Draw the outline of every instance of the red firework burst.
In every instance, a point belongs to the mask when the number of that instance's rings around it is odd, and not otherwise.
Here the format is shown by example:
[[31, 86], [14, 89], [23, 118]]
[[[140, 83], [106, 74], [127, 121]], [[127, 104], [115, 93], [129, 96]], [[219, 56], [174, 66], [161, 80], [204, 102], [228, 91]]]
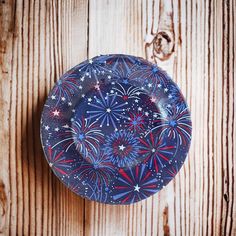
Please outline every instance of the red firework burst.
[[158, 172], [161, 166], [161, 168], [162, 168], [164, 164], [169, 162], [168, 161], [173, 157], [174, 149], [175, 151], [175, 146], [171, 146], [166, 144], [165, 140], [163, 138], [159, 138], [159, 136], [154, 136], [152, 132], [149, 135], [148, 139], [144, 139], [140, 138], [140, 141], [142, 145], [141, 150], [140, 148], [139, 153], [145, 157], [144, 163], [145, 162], [149, 162], [149, 166], [155, 168], [156, 172]]
[[74, 161], [73, 159], [68, 159], [63, 155], [64, 153], [63, 151], [57, 152], [58, 151], [53, 151], [53, 150], [49, 145], [48, 150], [48, 155], [47, 160], [48, 158], [49, 165], [54, 171], [60, 175], [67, 175], [68, 173], [68, 169]]
[[144, 130], [145, 118], [144, 114], [139, 112], [137, 113], [130, 113], [130, 118], [128, 122], [129, 130], [138, 131], [142, 131]]

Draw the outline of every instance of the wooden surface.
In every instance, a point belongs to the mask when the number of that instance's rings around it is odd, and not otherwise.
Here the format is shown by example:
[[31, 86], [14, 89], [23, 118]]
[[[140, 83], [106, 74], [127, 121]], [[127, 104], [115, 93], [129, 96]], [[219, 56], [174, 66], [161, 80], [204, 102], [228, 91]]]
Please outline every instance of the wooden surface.
[[[188, 235], [236, 235], [236, 216], [235, 195], [236, 187], [235, 172], [236, 164], [235, 160], [236, 144], [235, 106], [236, 22], [235, 18], [236, 6], [235, 0], [102, 0], [70, 0], [66, 1], [48, 0], [0, 0], [0, 7], [0, 175], [0, 234], [5, 235], [102, 235]], [[178, 175], [164, 190], [147, 200], [131, 206], [109, 206], [83, 200], [65, 188], [51, 172], [43, 156], [39, 136], [39, 120], [43, 104], [50, 89], [56, 80], [68, 69], [89, 57], [106, 53], [124, 53], [145, 57], [163, 67], [179, 85], [188, 102], [192, 114], [193, 128], [193, 137], [189, 157]]]

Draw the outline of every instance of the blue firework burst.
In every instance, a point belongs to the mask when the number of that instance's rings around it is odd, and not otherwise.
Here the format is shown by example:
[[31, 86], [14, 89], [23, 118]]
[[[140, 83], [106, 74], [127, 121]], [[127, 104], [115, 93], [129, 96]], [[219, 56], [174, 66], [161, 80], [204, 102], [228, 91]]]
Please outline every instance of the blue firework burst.
[[173, 157], [173, 155], [175, 151], [175, 146], [167, 145], [166, 141], [162, 138], [161, 139], [158, 135], [154, 135], [152, 132], [148, 134], [150, 135], [144, 138], [140, 138], [140, 143], [142, 143], [142, 145], [139, 151], [140, 154], [145, 158], [144, 162], [148, 162], [150, 168], [154, 168], [157, 173], [165, 164], [167, 164]]
[[186, 104], [183, 96], [180, 91], [176, 85], [170, 85], [169, 90], [170, 91], [171, 91], [168, 97], [169, 97], [171, 105], [172, 104], [176, 104], [176, 106], [182, 107], [182, 109], [186, 108]]
[[123, 204], [128, 204], [136, 202], [146, 198], [158, 191], [157, 184], [157, 180], [148, 168], [143, 164], [144, 165], [138, 165], [134, 168], [128, 168], [127, 170], [121, 169], [119, 171], [118, 180], [116, 186], [114, 187], [113, 198], [115, 201], [119, 201]]
[[145, 84], [148, 81], [151, 85], [153, 87], [150, 87], [152, 91], [156, 91], [154, 90], [159, 86], [157, 85], [165, 86], [169, 80], [167, 74], [158, 67], [156, 65], [148, 63], [143, 63], [139, 65], [131, 72], [128, 78], [131, 80], [135, 80], [141, 82], [141, 84]]
[[94, 77], [97, 82], [100, 80], [101, 80], [101, 76], [105, 74], [112, 75], [112, 71], [107, 68], [106, 63], [95, 59], [95, 58], [88, 60], [83, 63], [79, 65], [79, 72], [81, 72], [85, 75], [83, 76], [87, 76], [91, 78]]
[[103, 139], [103, 134], [99, 128], [98, 124], [95, 123], [97, 122], [92, 122], [88, 119], [85, 119], [83, 116], [82, 119], [78, 119], [78, 120], [73, 122], [71, 126], [72, 127], [67, 127], [65, 132], [62, 133], [61, 136], [63, 139], [56, 143], [53, 147], [54, 147], [60, 144], [64, 144], [65, 151], [67, 152], [73, 144], [74, 146], [75, 144], [76, 149], [86, 156], [88, 152], [93, 151], [96, 153], [99, 146], [99, 144]]
[[106, 153], [111, 159], [113, 163], [119, 167], [122, 167], [131, 166], [138, 163], [139, 162], [138, 155], [140, 146], [139, 145], [139, 141], [137, 137], [135, 137], [133, 133], [123, 130], [118, 131], [112, 134], [106, 138], [105, 148], [104, 149]]
[[182, 106], [174, 106], [172, 107], [166, 107], [166, 108], [160, 115], [159, 113], [159, 118], [154, 121], [156, 125], [152, 130], [153, 131], [155, 130], [160, 133], [161, 136], [166, 135], [171, 139], [176, 139], [177, 141], [177, 145], [186, 145], [190, 142], [191, 136], [191, 121], [189, 112], [187, 108]]
[[79, 91], [79, 85], [80, 87], [79, 80], [76, 76], [72, 75], [68, 75], [66, 78], [58, 80], [57, 84], [56, 84], [51, 93], [52, 94], [51, 97], [52, 99], [57, 100], [57, 104], [62, 101], [67, 101], [65, 100], [71, 101], [74, 94]]
[[93, 119], [100, 120], [100, 127], [102, 127], [105, 123], [107, 127], [108, 126], [112, 125], [115, 130], [119, 130], [117, 128], [117, 121], [119, 121], [121, 117], [122, 118], [127, 118], [122, 113], [127, 104], [127, 102], [119, 103], [118, 102], [116, 98], [116, 95], [112, 96], [108, 96], [104, 97], [102, 93], [98, 89], [99, 95], [99, 97], [95, 97], [96, 102], [94, 103], [88, 103], [88, 105], [93, 109], [88, 111], [87, 110], [88, 117], [89, 119]]
[[107, 66], [111, 69], [116, 76], [120, 78], [127, 78], [128, 74], [130, 74], [131, 70], [137, 63], [137, 58], [133, 58], [135, 57], [119, 54], [121, 55], [109, 55], [103, 58], [100, 59], [104, 61], [105, 61]]

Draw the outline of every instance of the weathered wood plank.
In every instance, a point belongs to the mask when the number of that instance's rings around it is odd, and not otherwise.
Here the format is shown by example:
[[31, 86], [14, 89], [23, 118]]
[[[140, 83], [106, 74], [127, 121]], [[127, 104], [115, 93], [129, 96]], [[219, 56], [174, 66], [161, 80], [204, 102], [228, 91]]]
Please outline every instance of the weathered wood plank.
[[[94, 235], [104, 234], [109, 235], [117, 232], [121, 234], [134, 235], [168, 234], [173, 235], [212, 235], [229, 234], [235, 231], [235, 226], [232, 221], [234, 196], [229, 191], [234, 182], [233, 157], [233, 130], [234, 124], [233, 107], [234, 93], [230, 90], [234, 89], [233, 82], [233, 67], [231, 62], [235, 60], [231, 51], [233, 47], [233, 19], [228, 16], [233, 9], [233, 2], [213, 1], [143, 1], [110, 1], [101, 0], [90, 2], [90, 32], [89, 57], [99, 54], [122, 52], [145, 56], [150, 60], [157, 63], [167, 71], [178, 84], [186, 97], [191, 109], [193, 122], [193, 142], [187, 162], [175, 180], [156, 196], [143, 202], [130, 207], [119, 207], [115, 208], [86, 202], [87, 208], [91, 210], [85, 219], [89, 226], [92, 222], [100, 225], [92, 232], [90, 226], [85, 228], [89, 234]], [[99, 220], [89, 218], [102, 210], [106, 214], [97, 216]], [[110, 208], [117, 212], [114, 217], [110, 216]], [[122, 222], [128, 222], [128, 228], [123, 228]], [[121, 209], [125, 213], [122, 217], [118, 213]], [[110, 227], [102, 227], [105, 221]], [[141, 21], [137, 15], [142, 15]], [[228, 31], [231, 26], [231, 35]], [[116, 229], [112, 226], [116, 224]]]
[[1, 1], [1, 22], [3, 26], [1, 33], [1, 98], [1, 141], [3, 145], [0, 152], [1, 160], [0, 166], [2, 171], [0, 172], [1, 200], [0, 232], [4, 235], [39, 235], [44, 234], [62, 235], [83, 234], [84, 200], [76, 196], [65, 188], [53, 175], [44, 159], [39, 138], [39, 120], [43, 103], [51, 87], [61, 74], [74, 65], [87, 58], [87, 15], [88, 1], [80, 0], [76, 1]]

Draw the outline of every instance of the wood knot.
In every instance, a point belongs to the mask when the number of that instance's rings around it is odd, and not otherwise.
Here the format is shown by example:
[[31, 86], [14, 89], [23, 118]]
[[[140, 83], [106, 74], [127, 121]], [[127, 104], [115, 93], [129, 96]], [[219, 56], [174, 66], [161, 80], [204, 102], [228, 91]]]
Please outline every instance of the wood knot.
[[0, 233], [2, 233], [4, 228], [5, 217], [4, 216], [6, 215], [7, 207], [7, 197], [5, 189], [5, 186], [2, 180], [0, 180], [0, 217], [1, 215], [0, 220]]
[[161, 60], [167, 60], [171, 55], [174, 51], [174, 36], [172, 32], [168, 31], [159, 31], [155, 37], [153, 41], [153, 53], [154, 57], [156, 57]]
[[160, 0], [159, 3], [159, 16], [158, 27], [155, 29], [152, 28], [150, 34], [149, 33], [145, 39], [146, 44], [145, 47], [146, 54], [146, 58], [150, 59], [156, 63], [158, 62], [158, 60], [164, 61], [169, 59], [173, 53], [174, 52], [175, 44], [175, 36], [174, 21], [173, 17], [174, 13], [173, 8], [173, 0]]

